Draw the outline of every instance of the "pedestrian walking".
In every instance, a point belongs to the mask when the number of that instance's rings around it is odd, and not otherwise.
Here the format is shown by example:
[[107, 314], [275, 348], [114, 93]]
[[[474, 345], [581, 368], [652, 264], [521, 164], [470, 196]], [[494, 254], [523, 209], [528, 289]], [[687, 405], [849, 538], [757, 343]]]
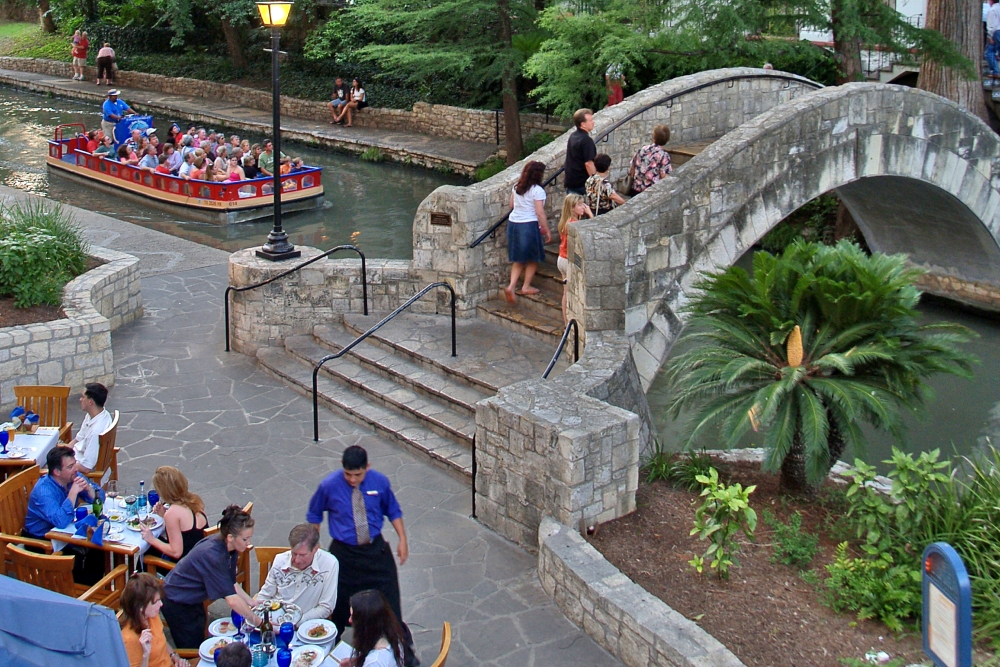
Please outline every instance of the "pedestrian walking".
[[594, 129], [593, 112], [589, 109], [584, 108], [574, 112], [573, 119], [576, 129], [568, 138], [565, 162], [564, 186], [567, 193], [585, 195], [585, 184], [588, 178], [596, 172], [593, 161], [597, 153], [596, 146], [589, 133]]
[[412, 636], [402, 619], [397, 566], [390, 546], [381, 534], [384, 517], [388, 518], [399, 538], [397, 552], [400, 566], [408, 559], [408, 544], [401, 510], [386, 476], [371, 468], [366, 450], [362, 447], [355, 445], [346, 448], [342, 456], [342, 470], [330, 473], [320, 484], [310, 500], [306, 519], [319, 530], [325, 512], [331, 537], [329, 551], [340, 563], [337, 599], [332, 618], [341, 636], [350, 619], [350, 600], [354, 594], [369, 588], [381, 592], [399, 621], [404, 635], [404, 667], [414, 667], [420, 663], [414, 652]]
[[539, 294], [539, 289], [531, 285], [539, 263], [545, 260], [545, 252], [542, 238], [544, 234], [546, 244], [552, 239], [544, 208], [547, 195], [541, 185], [545, 169], [544, 162], [530, 161], [524, 167], [517, 183], [511, 193], [510, 202], [511, 210], [507, 226], [508, 258], [511, 263], [510, 283], [503, 291], [507, 303], [514, 305], [517, 282], [523, 275], [523, 284], [519, 294], [525, 295]]

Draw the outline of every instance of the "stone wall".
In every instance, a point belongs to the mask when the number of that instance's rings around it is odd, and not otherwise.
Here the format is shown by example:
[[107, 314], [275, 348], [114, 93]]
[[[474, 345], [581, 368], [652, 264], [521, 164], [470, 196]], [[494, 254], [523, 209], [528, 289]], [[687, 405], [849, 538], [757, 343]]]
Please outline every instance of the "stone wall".
[[923, 291], [932, 295], [949, 299], [971, 307], [992, 312], [1000, 312], [1000, 288], [994, 285], [982, 282], [966, 281], [953, 276], [933, 273], [926, 273], [917, 282], [917, 286]]
[[[595, 116], [595, 137], [619, 122], [624, 123], [597, 146], [599, 151], [609, 153], [613, 159], [612, 178], [618, 180], [625, 176], [628, 163], [638, 148], [651, 141], [652, 128], [663, 122], [673, 128], [671, 145], [720, 137], [763, 111], [814, 91], [817, 84], [785, 73], [745, 68], [706, 71], [659, 84], [629, 97], [623, 103], [599, 111]], [[487, 180], [467, 187], [445, 186], [438, 188], [421, 203], [414, 220], [414, 267], [424, 275], [448, 280], [456, 285], [462, 310], [474, 309], [477, 303], [497, 296], [509, 270], [505, 239], [505, 228], [501, 227], [495, 239], [488, 239], [475, 248], [468, 246], [509, 210], [510, 193], [524, 165], [522, 161]], [[529, 157], [547, 164], [547, 177], [563, 167], [566, 143], [571, 133], [567, 132]], [[561, 177], [549, 186], [546, 210], [551, 221], [557, 220], [564, 192]], [[431, 224], [431, 212], [447, 215], [447, 225]]]
[[538, 531], [539, 554], [538, 575], [542, 586], [571, 621], [583, 628], [588, 635], [628, 667], [742, 667], [743, 663], [721, 643], [698, 626], [632, 581], [609, 562], [574, 530], [549, 517], [544, 517]]
[[111, 332], [141, 316], [142, 306], [139, 260], [133, 256], [103, 248], [91, 247], [91, 255], [106, 263], [76, 278], [65, 287], [63, 298], [64, 318], [48, 322], [0, 329], [0, 406], [7, 407], [14, 403], [13, 386], [18, 385], [67, 385], [79, 392], [87, 382], [100, 382], [110, 387], [114, 382], [114, 371]]
[[[371, 106], [358, 113], [353, 121], [356, 125], [380, 129], [414, 132], [469, 141], [496, 144], [495, 112], [417, 102], [410, 111]], [[126, 88], [135, 88], [168, 94], [222, 100], [254, 109], [270, 111], [272, 107], [272, 92], [234, 85], [181, 77], [171, 77], [119, 69], [116, 73], [115, 85]], [[70, 63], [34, 58], [0, 57], [0, 69], [39, 73], [67, 77], [73, 76]], [[281, 96], [282, 115], [324, 122], [330, 121], [330, 112], [325, 102]], [[525, 136], [541, 131], [560, 132], [567, 124], [540, 114], [521, 114], [521, 124]], [[86, 67], [86, 76], [96, 77], [96, 67]], [[500, 141], [504, 139], [502, 118]], [[370, 104], [377, 105], [378, 99], [371, 99]]]

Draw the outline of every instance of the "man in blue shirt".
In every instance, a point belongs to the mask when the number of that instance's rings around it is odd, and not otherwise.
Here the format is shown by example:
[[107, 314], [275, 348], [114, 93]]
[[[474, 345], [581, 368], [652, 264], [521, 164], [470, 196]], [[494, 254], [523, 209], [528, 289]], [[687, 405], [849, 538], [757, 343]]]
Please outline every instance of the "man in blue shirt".
[[386, 476], [371, 469], [365, 449], [357, 445], [346, 448], [342, 456], [343, 470], [331, 473], [322, 481], [310, 501], [306, 519], [319, 530], [324, 511], [328, 516], [328, 527], [332, 540], [329, 550], [340, 563], [337, 602], [332, 617], [340, 635], [349, 621], [351, 596], [363, 590], [377, 589], [385, 596], [402, 627], [406, 642], [404, 649], [404, 666], [420, 665], [412, 647], [412, 635], [402, 619], [397, 568], [390, 546], [381, 535], [384, 517], [388, 518], [399, 538], [397, 552], [401, 566], [408, 558], [408, 546], [401, 510]]
[[[81, 503], [91, 504], [96, 496], [104, 500], [104, 493], [88, 479], [78, 472], [74, 449], [64, 446], [57, 446], [48, 452], [46, 459], [48, 474], [37, 482], [30, 494], [23, 536], [44, 539], [44, 535], [54, 528], [65, 528], [75, 522], [75, 507]], [[104, 552], [68, 545], [64, 549], [64, 554], [76, 556], [73, 574], [76, 583], [92, 585], [101, 579], [104, 574]]]
[[133, 109], [123, 100], [118, 99], [119, 92], [117, 89], [113, 89], [108, 92], [108, 99], [103, 103], [102, 112], [102, 129], [105, 135], [115, 138], [114, 131], [116, 124], [126, 115], [135, 113]]

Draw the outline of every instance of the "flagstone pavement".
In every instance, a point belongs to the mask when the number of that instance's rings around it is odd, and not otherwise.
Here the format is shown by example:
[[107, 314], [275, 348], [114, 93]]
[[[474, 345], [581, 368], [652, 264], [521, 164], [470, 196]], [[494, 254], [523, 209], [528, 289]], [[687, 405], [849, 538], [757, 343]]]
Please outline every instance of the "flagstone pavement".
[[[141, 477], [148, 484], [157, 465], [179, 466], [205, 501], [213, 521], [226, 504], [254, 501], [255, 545], [284, 546], [291, 527], [304, 520], [307, 503], [319, 480], [339, 466], [340, 454], [347, 446], [359, 444], [368, 449], [372, 466], [388, 475], [403, 509], [411, 556], [400, 569], [404, 619], [411, 625], [420, 659], [428, 666], [437, 654], [443, 620], [451, 622], [455, 634], [448, 666], [540, 667], [545, 666], [603, 667], [620, 664], [563, 616], [537, 583], [535, 557], [492, 533], [471, 518], [470, 484], [380, 438], [373, 432], [325, 410], [320, 414], [322, 442], [314, 443], [311, 436], [311, 402], [260, 370], [251, 358], [223, 351], [222, 295], [227, 281], [225, 264], [168, 273], [143, 273], [144, 317], [112, 335], [117, 379], [107, 407], [122, 411], [118, 441], [122, 484], [136, 485]], [[384, 532], [395, 549], [395, 535], [387, 522]]]

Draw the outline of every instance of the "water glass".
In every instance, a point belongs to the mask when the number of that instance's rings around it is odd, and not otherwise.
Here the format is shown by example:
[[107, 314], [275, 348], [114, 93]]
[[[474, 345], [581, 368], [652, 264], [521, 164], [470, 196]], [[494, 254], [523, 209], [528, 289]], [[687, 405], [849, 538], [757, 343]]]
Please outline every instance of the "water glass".
[[249, 646], [252, 647], [260, 645], [262, 640], [261, 631], [257, 629], [253, 629], [249, 634]]
[[86, 518], [88, 514], [87, 507], [77, 507], [75, 513], [76, 520], [78, 521]]
[[287, 648], [280, 648], [277, 653], [277, 663], [278, 667], [290, 667], [292, 656], [292, 652]]
[[252, 667], [267, 667], [270, 660], [270, 655], [260, 644], [251, 646]]
[[149, 506], [151, 511], [159, 501], [160, 498], [158, 492], [154, 490], [150, 490], [148, 494], [148, 500]]
[[217, 664], [219, 660], [222, 651], [222, 647], [214, 651], [213, 657], [213, 661]]
[[287, 648], [294, 637], [295, 632], [294, 625], [289, 622], [281, 623], [278, 634], [279, 644], [282, 648]]

